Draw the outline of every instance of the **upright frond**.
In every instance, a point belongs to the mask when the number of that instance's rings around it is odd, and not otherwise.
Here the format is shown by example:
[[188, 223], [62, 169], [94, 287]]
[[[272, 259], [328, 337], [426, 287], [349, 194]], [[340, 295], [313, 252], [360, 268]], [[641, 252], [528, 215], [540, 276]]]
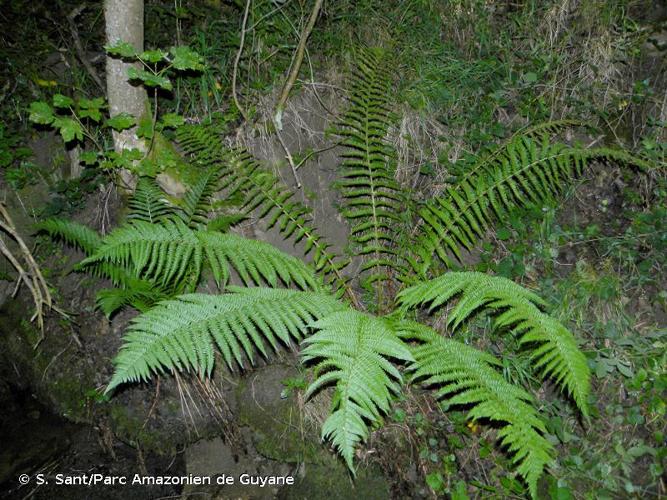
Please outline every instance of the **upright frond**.
[[423, 304], [430, 304], [432, 309], [448, 301], [453, 297], [460, 294], [460, 300], [448, 315], [448, 323], [453, 329], [482, 308], [488, 308], [497, 312], [495, 326], [508, 328], [519, 337], [519, 342], [532, 350], [531, 357], [543, 377], [550, 377], [571, 396], [584, 416], [588, 418], [588, 397], [590, 390], [590, 371], [585, 357], [578, 347], [574, 336], [561, 324], [537, 307], [545, 304], [540, 297], [508, 279], [475, 272], [450, 272], [439, 277], [405, 289], [399, 295], [399, 303], [405, 307], [412, 307]]
[[488, 419], [501, 424], [498, 434], [501, 444], [507, 448], [518, 471], [528, 484], [532, 498], [537, 498], [537, 482], [547, 465], [552, 461], [554, 454], [553, 446], [542, 436], [546, 431], [544, 424], [536, 411], [532, 397], [524, 390], [506, 381], [494, 367], [499, 364], [494, 357], [460, 342], [442, 337], [426, 326], [411, 322], [405, 324], [404, 337], [420, 341], [420, 345], [412, 349], [415, 361], [411, 366], [412, 380], [420, 381], [426, 386], [434, 388], [436, 397], [451, 406], [469, 407], [468, 417], [473, 420]]
[[205, 228], [208, 223], [208, 214], [213, 210], [211, 201], [213, 196], [220, 188], [220, 170], [214, 166], [198, 174], [196, 182], [188, 188], [181, 202], [181, 218], [190, 228]]
[[340, 122], [340, 134], [343, 138], [342, 144], [345, 148], [341, 165], [342, 180], [338, 183], [342, 190], [344, 201], [342, 214], [351, 222], [350, 239], [355, 244], [354, 251], [365, 259], [362, 270], [370, 273], [366, 282], [389, 280], [393, 271], [405, 272], [402, 256], [395, 249], [398, 240], [397, 227], [404, 223], [405, 197], [395, 178], [391, 165], [392, 151], [385, 139], [391, 123], [389, 103], [389, 93], [390, 81], [387, 68], [387, 61], [378, 50], [360, 51], [349, 97], [349, 105]]
[[316, 378], [307, 391], [307, 397], [323, 386], [334, 383], [336, 387], [333, 411], [324, 424], [322, 431], [323, 439], [329, 438], [344, 458], [349, 468], [354, 471], [353, 460], [355, 447], [369, 435], [368, 423], [378, 422], [389, 408], [390, 402], [400, 389], [401, 378], [400, 371], [388, 360], [393, 359], [412, 361], [412, 357], [408, 349], [396, 335], [388, 321], [351, 310], [346, 310], [328, 315], [311, 325], [319, 331], [303, 341], [306, 346], [302, 352], [302, 358], [305, 362], [316, 360]]
[[282, 289], [252, 288], [245, 289], [230, 287], [233, 293], [216, 296], [201, 294], [190, 294], [161, 302], [133, 320], [123, 338], [123, 346], [114, 361], [115, 372], [106, 390], [107, 394], [122, 383], [144, 381], [154, 374], [177, 371], [191, 371], [209, 377], [214, 367], [214, 349], [218, 348], [230, 370], [236, 364], [243, 368], [245, 357], [252, 363], [255, 350], [267, 355], [265, 341], [276, 349], [280, 341], [286, 345], [301, 339], [310, 322], [345, 307], [330, 295]]
[[159, 188], [153, 180], [141, 177], [139, 180], [132, 196], [128, 202], [129, 211], [127, 219], [137, 221], [143, 221], [151, 223], [156, 223], [167, 218], [175, 213], [175, 207], [168, 202], [163, 191]]

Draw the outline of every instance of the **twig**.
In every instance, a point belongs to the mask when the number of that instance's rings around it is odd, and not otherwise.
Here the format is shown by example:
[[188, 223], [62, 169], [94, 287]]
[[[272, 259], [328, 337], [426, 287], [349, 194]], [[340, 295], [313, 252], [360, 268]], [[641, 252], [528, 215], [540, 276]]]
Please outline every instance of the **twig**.
[[296, 188], [299, 189], [302, 187], [301, 183], [299, 179], [296, 171], [298, 167], [296, 166], [294, 162], [291, 154], [281, 135], [279, 130], [276, 129], [276, 134], [280, 143], [283, 148], [285, 152], [285, 156], [291, 168], [296, 184]]
[[304, 55], [306, 43], [311, 33], [318, 16], [323, 0], [316, 0], [306, 26], [303, 31], [298, 45], [293, 58], [293, 63], [287, 79], [282, 89], [280, 97], [275, 110], [274, 121], [278, 130], [282, 130], [282, 114], [290, 92], [298, 76]]
[[240, 43], [234, 62], [232, 78], [232, 95], [235, 103], [241, 114], [246, 122], [249, 120], [246, 112], [240, 104], [238, 99], [236, 86], [238, 69], [239, 62], [243, 51], [245, 40], [247, 21], [251, 0], [246, 0], [244, 15], [242, 23]]

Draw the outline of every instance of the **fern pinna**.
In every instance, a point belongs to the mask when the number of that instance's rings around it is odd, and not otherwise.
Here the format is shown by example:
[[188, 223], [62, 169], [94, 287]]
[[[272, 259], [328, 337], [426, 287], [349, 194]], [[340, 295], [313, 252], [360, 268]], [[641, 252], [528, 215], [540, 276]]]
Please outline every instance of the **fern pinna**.
[[354, 253], [363, 257], [362, 272], [369, 271], [363, 283], [367, 286], [375, 285], [378, 307], [383, 308], [383, 290], [395, 271], [400, 274], [405, 271], [401, 254], [396, 249], [398, 239], [397, 228], [406, 223], [403, 217], [406, 198], [395, 178], [391, 166], [393, 154], [386, 140], [391, 121], [391, 112], [389, 104], [389, 93], [390, 81], [387, 68], [388, 62], [384, 53], [377, 48], [360, 51], [349, 95], [349, 105], [341, 118], [339, 134], [343, 137], [342, 145], [346, 148], [342, 154], [340, 186], [344, 200], [342, 213], [350, 223], [350, 240], [354, 245]]

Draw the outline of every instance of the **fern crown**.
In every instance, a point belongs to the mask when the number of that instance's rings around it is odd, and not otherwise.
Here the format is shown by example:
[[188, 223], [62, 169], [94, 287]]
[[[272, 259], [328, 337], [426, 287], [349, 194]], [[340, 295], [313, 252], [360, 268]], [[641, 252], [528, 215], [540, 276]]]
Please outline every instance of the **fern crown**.
[[[475, 272], [441, 272], [454, 266], [510, 209], [540, 204], [555, 196], [595, 158], [646, 166], [625, 152], [603, 148], [585, 149], [551, 141], [553, 134], [574, 123], [566, 120], [530, 127], [510, 137], [424, 203], [396, 179], [396, 161], [389, 137], [392, 132], [392, 83], [383, 51], [370, 49], [360, 52], [345, 110], [336, 128], [341, 141], [340, 181], [341, 213], [350, 226], [350, 255], [338, 255], [317, 228], [311, 211], [280, 178], [243, 150], [225, 148], [211, 125], [185, 125], [177, 131], [178, 144], [202, 174], [181, 199], [170, 198], [150, 180], [140, 180], [125, 224], [103, 236], [75, 222], [50, 219], [38, 228], [82, 250], [87, 256], [76, 268], [110, 280], [115, 287], [99, 293], [97, 302], [107, 315], [128, 304], [141, 311], [126, 331], [107, 392], [167, 372], [186, 371], [206, 378], [219, 364], [233, 370], [253, 364], [257, 355], [270, 356], [271, 351], [300, 343], [302, 361], [314, 374], [305, 396], [330, 388], [334, 394], [331, 410], [322, 428], [322, 438], [331, 442], [353, 472], [355, 451], [382, 421], [406, 383], [431, 388], [443, 407], [465, 407], [471, 420], [493, 421], [498, 427], [498, 438], [535, 498], [539, 479], [556, 455], [531, 390], [508, 381], [499, 370], [500, 362], [495, 356], [456, 339], [476, 315], [487, 312], [494, 320], [494, 341], [507, 333], [531, 361], [531, 369], [543, 380], [553, 381], [587, 419], [591, 372], [572, 332], [546, 312], [547, 305], [537, 294], [509, 280]], [[303, 248], [304, 262], [263, 242], [250, 240], [227, 231], [234, 223], [251, 216]], [[453, 302], [446, 321], [450, 337], [414, 320], [418, 315], [437, 314]], [[222, 212], [217, 197], [237, 198], [240, 209], [233, 213]], [[196, 292], [209, 274], [220, 292], [214, 296]], [[235, 275], [246, 287], [229, 285]], [[359, 276], [351, 276], [354, 261]]]

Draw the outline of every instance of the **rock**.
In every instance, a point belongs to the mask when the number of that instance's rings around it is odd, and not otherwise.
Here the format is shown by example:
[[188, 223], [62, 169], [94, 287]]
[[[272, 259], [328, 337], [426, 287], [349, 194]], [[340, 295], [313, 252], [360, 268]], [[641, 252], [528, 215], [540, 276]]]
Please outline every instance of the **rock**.
[[304, 476], [298, 480], [294, 486], [286, 486], [281, 489], [278, 498], [282, 500], [330, 500], [334, 498], [338, 500], [385, 500], [391, 496], [388, 482], [379, 469], [373, 467], [366, 469], [360, 468], [357, 472], [357, 478], [353, 481], [349, 472], [341, 462], [336, 461], [325, 465], [306, 465]]

